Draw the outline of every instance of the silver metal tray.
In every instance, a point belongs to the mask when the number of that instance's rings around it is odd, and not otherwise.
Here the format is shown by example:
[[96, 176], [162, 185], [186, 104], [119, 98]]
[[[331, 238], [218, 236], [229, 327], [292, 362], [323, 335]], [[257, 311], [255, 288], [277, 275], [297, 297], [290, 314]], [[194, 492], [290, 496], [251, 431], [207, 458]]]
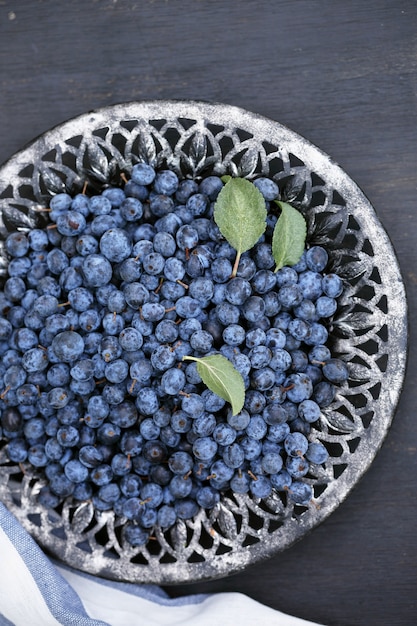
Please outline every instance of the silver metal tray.
[[[232, 106], [186, 101], [159, 101], [121, 104], [84, 114], [48, 131], [0, 167], [0, 240], [14, 229], [31, 230], [43, 218], [32, 208], [46, 205], [53, 194], [63, 191], [78, 193], [87, 182], [90, 190], [100, 191], [108, 182], [117, 183], [140, 160], [159, 166], [169, 165], [183, 177], [203, 177], [212, 173], [254, 178], [262, 174], [276, 180], [285, 199], [300, 207], [308, 222], [308, 241], [324, 245], [330, 254], [331, 269], [343, 278], [346, 286], [330, 331], [331, 351], [349, 364], [350, 376], [313, 430], [314, 438], [324, 443], [330, 453], [329, 460], [311, 471], [306, 479], [314, 488], [314, 499], [309, 507], [295, 506], [277, 493], [264, 500], [228, 493], [212, 511], [200, 510], [194, 519], [179, 522], [167, 532], [155, 527], [153, 540], [138, 549], [123, 542], [121, 529], [126, 520], [116, 518], [112, 512], [95, 512], [90, 502], [80, 503], [68, 499], [56, 510], [47, 510], [37, 503], [37, 494], [44, 483], [29, 467], [9, 463], [0, 441], [0, 498], [47, 553], [75, 568], [110, 579], [146, 583], [171, 584], [226, 576], [291, 546], [333, 512], [370, 466], [388, 431], [399, 398], [405, 371], [407, 341], [406, 302], [404, 288], [394, 250], [370, 203], [354, 182], [325, 154], [296, 133], [274, 121]], [[7, 258], [0, 246], [0, 279], [7, 271]]]

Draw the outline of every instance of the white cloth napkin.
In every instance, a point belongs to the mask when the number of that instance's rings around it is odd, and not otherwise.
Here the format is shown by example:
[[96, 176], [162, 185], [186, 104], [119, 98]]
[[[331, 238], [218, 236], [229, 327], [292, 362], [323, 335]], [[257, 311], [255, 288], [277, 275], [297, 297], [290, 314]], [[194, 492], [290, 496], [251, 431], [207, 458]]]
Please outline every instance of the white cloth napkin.
[[310, 622], [287, 615], [263, 605], [240, 593], [223, 593], [208, 595], [193, 595], [173, 600], [159, 587], [151, 585], [138, 585], [106, 581], [57, 564], [49, 559], [5, 507], [0, 502], [0, 626], [205, 626], [220, 624], [224, 626], [252, 626], [257, 623], [267, 626], [319, 626]]

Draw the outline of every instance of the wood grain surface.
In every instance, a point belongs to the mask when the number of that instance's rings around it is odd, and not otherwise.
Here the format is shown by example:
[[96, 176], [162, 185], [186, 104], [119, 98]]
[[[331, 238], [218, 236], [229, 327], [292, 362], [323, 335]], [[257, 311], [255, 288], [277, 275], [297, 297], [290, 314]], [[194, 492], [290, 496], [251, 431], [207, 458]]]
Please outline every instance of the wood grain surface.
[[336, 160], [367, 194], [394, 244], [407, 288], [410, 314], [410, 334], [408, 371], [402, 397], [389, 435], [367, 474], [335, 513], [299, 543], [268, 561], [229, 578], [210, 582], [168, 588], [172, 596], [204, 592], [240, 591], [273, 608], [330, 626], [411, 626], [417, 619], [417, 406], [416, 390], [417, 358], [415, 327], [417, 283], [417, 240], [416, 215], [417, 175], [417, 5], [415, 0], [245, 0], [241, 1], [199, 0], [0, 0], [0, 163], [45, 130], [87, 110], [123, 101], [173, 98], [217, 101], [236, 105], [277, 120], [308, 138]]

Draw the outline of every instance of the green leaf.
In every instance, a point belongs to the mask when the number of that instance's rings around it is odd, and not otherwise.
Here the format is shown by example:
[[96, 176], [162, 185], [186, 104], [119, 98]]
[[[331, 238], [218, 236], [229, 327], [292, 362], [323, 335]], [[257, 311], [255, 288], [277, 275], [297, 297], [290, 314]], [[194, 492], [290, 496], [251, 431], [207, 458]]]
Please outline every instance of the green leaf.
[[272, 251], [276, 264], [275, 272], [284, 266], [291, 266], [296, 264], [300, 259], [304, 250], [307, 231], [306, 221], [301, 213], [289, 204], [281, 201], [275, 201], [281, 210], [281, 214], [276, 224], [273, 235], [272, 242]]
[[240, 178], [232, 178], [224, 185], [217, 198], [214, 209], [214, 219], [222, 234], [239, 255], [253, 247], [265, 231], [267, 212], [264, 198], [255, 185], [246, 179]]
[[222, 398], [231, 404], [233, 415], [235, 415], [241, 411], [244, 405], [245, 393], [244, 381], [241, 375], [227, 358], [219, 354], [215, 354], [200, 358], [189, 356], [184, 356], [182, 360], [189, 360], [197, 362], [197, 371], [205, 385], [214, 393]]

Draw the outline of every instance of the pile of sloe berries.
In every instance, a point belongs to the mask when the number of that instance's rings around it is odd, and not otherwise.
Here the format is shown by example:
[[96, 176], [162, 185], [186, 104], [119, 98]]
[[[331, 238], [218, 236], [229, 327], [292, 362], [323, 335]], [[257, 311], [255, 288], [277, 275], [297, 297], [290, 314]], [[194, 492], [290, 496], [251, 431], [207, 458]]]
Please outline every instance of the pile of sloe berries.
[[[235, 278], [231, 276], [236, 252], [223, 238], [213, 218], [213, 205], [224, 183], [217, 175], [199, 180], [181, 179], [169, 168], [156, 171], [149, 165], [139, 162], [121, 187], [108, 186], [98, 195], [60, 193], [52, 197], [48, 210], [49, 223], [43, 228], [14, 232], [7, 237], [8, 275], [0, 296], [0, 435], [11, 463], [31, 465], [46, 481], [38, 498], [47, 507], [58, 507], [68, 496], [77, 501], [91, 500], [97, 511], [112, 510], [125, 521], [125, 539], [133, 545], [145, 544], [156, 524], [166, 530], [178, 520], [194, 517], [201, 508], [212, 509], [227, 490], [264, 499], [275, 489], [298, 505], [306, 505], [314, 495], [308, 475], [311, 464], [323, 464], [329, 456], [324, 445], [310, 437], [311, 425], [320, 420], [321, 410], [333, 401], [337, 385], [349, 377], [345, 362], [332, 357], [327, 343], [329, 322], [334, 314], [344, 285], [338, 275], [326, 271], [329, 256], [322, 246], [308, 246], [298, 264], [275, 272], [270, 240], [279, 212], [272, 200], [280, 196], [276, 182], [263, 177], [253, 181], [264, 197], [269, 210], [267, 230], [253, 249], [242, 255]], [[243, 376], [246, 391], [244, 409], [233, 416], [231, 406], [202, 384], [195, 361], [183, 361], [183, 356], [203, 357], [215, 353], [223, 354]]]

